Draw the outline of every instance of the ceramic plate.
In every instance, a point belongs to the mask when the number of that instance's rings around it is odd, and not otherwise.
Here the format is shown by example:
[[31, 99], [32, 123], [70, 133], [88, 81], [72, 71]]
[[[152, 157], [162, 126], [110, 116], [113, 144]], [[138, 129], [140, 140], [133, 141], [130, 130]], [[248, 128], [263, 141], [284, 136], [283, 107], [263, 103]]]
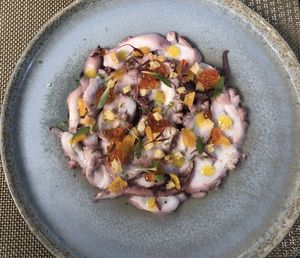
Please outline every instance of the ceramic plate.
[[[290, 49], [275, 30], [260, 17], [237, 0], [164, 0], [132, 0], [96, 1], [90, 0], [75, 3], [55, 17], [33, 40], [19, 62], [9, 84], [2, 113], [2, 158], [7, 182], [13, 197], [22, 215], [41, 242], [54, 254], [59, 256], [88, 257], [255, 257], [264, 256], [278, 244], [297, 218], [300, 205], [299, 192], [299, 157], [300, 139], [298, 90], [300, 78], [299, 65]], [[200, 49], [206, 62], [220, 66], [222, 50], [228, 49], [232, 84], [239, 89], [248, 108], [250, 125], [243, 148], [249, 156], [226, 179], [219, 190], [212, 192], [203, 200], [195, 199], [187, 201], [171, 216], [158, 216], [138, 210], [125, 204], [125, 199], [111, 200], [93, 204], [90, 198], [96, 193], [79, 174], [68, 169], [59, 141], [47, 129], [67, 116], [66, 97], [75, 86], [89, 49], [98, 46], [113, 46], [126, 36], [154, 32], [164, 35], [171, 29], [187, 37]]]

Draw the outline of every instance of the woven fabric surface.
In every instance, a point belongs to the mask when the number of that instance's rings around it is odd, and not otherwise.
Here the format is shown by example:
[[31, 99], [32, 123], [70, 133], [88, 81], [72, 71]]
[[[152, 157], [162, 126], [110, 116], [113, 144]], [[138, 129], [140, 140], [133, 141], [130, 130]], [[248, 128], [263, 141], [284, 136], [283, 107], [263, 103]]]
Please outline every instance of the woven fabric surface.
[[[52, 16], [74, 1], [75, 0], [0, 0], [0, 74], [0, 111], [7, 83], [16, 63], [22, 52], [35, 34]], [[35, 237], [30, 231], [18, 212], [11, 197], [4, 179], [2, 167], [0, 162], [0, 257], [53, 257]], [[249, 7], [260, 14], [277, 29], [286, 40], [294, 51], [300, 61], [300, 15], [299, 0], [241, 0]], [[300, 217], [290, 232], [274, 251], [267, 257], [271, 258], [288, 257], [295, 257], [300, 254]]]

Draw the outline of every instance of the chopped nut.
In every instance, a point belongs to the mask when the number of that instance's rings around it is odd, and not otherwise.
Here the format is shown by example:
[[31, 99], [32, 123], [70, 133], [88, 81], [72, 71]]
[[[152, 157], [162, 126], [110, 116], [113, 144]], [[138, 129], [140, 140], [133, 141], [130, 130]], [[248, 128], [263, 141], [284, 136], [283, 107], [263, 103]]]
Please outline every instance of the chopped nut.
[[171, 179], [166, 185], [166, 189], [169, 190], [175, 188], [175, 184]]
[[182, 86], [182, 87], [177, 88], [176, 91], [179, 95], [180, 94], [186, 93], [186, 88]]
[[201, 91], [199, 92], [204, 92], [205, 90], [205, 89], [202, 83], [201, 82], [197, 82], [196, 86], [196, 90]]
[[120, 177], [116, 177], [113, 182], [111, 182], [108, 186], [108, 190], [113, 193], [118, 192], [124, 189], [128, 185], [126, 181], [125, 181], [121, 178]]
[[172, 71], [169, 76], [170, 79], [177, 78], [178, 77], [178, 73]]
[[193, 73], [189, 70], [188, 69], [187, 74], [187, 75], [183, 77], [185, 78], [183, 78], [185, 82], [192, 81], [194, 81], [195, 76], [194, 73]]
[[159, 62], [157, 61], [151, 61], [150, 64], [150, 68], [151, 70], [155, 70], [155, 69], [160, 67], [161, 66]]
[[150, 53], [147, 54], [149, 59], [152, 61], [156, 59], [157, 57], [157, 56], [150, 52]]
[[204, 127], [213, 128], [214, 124], [214, 122], [208, 118], [206, 119], [205, 120], [202, 125]]
[[152, 141], [153, 139], [153, 134], [152, 130], [150, 126], [147, 126], [145, 129], [145, 133], [147, 137], [148, 141]]
[[184, 102], [187, 106], [192, 107], [194, 100], [195, 96], [195, 92], [190, 92], [192, 93], [189, 93], [185, 96], [184, 101]]
[[147, 89], [140, 89], [140, 94], [142, 97], [146, 96], [149, 92], [149, 90]]
[[188, 128], [183, 128], [181, 131], [181, 135], [183, 143], [187, 148], [190, 147], [194, 147], [196, 144], [196, 137], [193, 131], [194, 130], [192, 130]]
[[131, 91], [131, 87], [132, 86], [128, 85], [124, 87], [123, 86], [122, 92], [123, 90], [123, 94], [126, 94]]
[[205, 121], [205, 118], [203, 113], [201, 112], [200, 112], [196, 114], [194, 118], [195, 124], [198, 128], [200, 128], [202, 123]]
[[90, 126], [91, 127], [96, 123], [95, 119], [90, 117], [89, 117], [87, 114], [84, 118], [80, 119], [80, 123], [86, 126]]
[[158, 150], [155, 150], [154, 154], [154, 158], [159, 159], [163, 158], [165, 156], [164, 152], [160, 149], [156, 149]]
[[120, 173], [123, 171], [121, 163], [119, 159], [115, 159], [111, 162], [111, 166], [112, 170], [115, 174]]
[[198, 75], [200, 71], [200, 67], [198, 63], [196, 62], [190, 69], [190, 71], [196, 75]]
[[113, 121], [116, 117], [114, 113], [110, 110], [105, 110], [103, 113], [104, 120]]
[[195, 120], [195, 124], [198, 128], [205, 127], [211, 127], [211, 129], [214, 125], [213, 120], [212, 122], [209, 118], [205, 118], [204, 114], [202, 112], [198, 112], [200, 113], [197, 113], [194, 119]]
[[143, 135], [145, 130], [145, 124], [144, 120], [141, 119], [138, 124], [137, 126], [137, 130], [140, 135]]
[[153, 113], [153, 116], [156, 121], [160, 121], [162, 119], [162, 115], [158, 112], [154, 112], [156, 113]]
[[178, 191], [181, 187], [179, 177], [178, 179], [177, 175], [170, 173], [172, 174], [169, 174], [171, 178], [171, 179], [174, 183], [177, 190], [178, 188]]

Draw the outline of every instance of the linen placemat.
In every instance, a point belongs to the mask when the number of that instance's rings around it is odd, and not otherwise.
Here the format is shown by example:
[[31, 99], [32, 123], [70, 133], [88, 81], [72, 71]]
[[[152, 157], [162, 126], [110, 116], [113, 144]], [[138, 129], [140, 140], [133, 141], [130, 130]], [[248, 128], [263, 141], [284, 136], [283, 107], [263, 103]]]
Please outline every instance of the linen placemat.
[[[0, 0], [0, 76], [0, 111], [2, 106], [3, 98], [8, 80], [18, 59], [28, 43], [40, 28], [55, 14], [75, 0]], [[53, 257], [30, 231], [18, 212], [11, 197], [4, 179], [1, 163], [0, 164], [0, 257]], [[248, 6], [260, 14], [277, 29], [286, 40], [300, 60], [300, 9], [298, 0], [241, 0]], [[270, 258], [281, 257], [295, 257], [300, 254], [300, 218], [279, 246], [269, 255]]]

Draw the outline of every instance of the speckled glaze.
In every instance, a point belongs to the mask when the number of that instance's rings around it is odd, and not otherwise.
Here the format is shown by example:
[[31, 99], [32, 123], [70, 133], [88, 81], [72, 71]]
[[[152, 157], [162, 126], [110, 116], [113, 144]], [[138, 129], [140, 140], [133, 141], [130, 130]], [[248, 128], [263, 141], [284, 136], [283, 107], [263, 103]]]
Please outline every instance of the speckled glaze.
[[[164, 0], [130, 0], [100, 1], [90, 0], [76, 2], [53, 18], [34, 38], [19, 61], [9, 83], [1, 119], [1, 155], [7, 183], [18, 209], [31, 229], [42, 243], [56, 256], [95, 257], [264, 257], [281, 241], [299, 215], [300, 199], [299, 149], [300, 145], [300, 113], [299, 108], [300, 68], [295, 56], [281, 37], [268, 23], [237, 0]], [[127, 36], [150, 32], [165, 34], [170, 29], [188, 37], [200, 50], [208, 63], [220, 65], [222, 50], [230, 49], [231, 82], [241, 93], [248, 108], [250, 125], [243, 148], [249, 157], [223, 182], [221, 189], [211, 193], [203, 200], [190, 200], [182, 205], [174, 215], [162, 217], [143, 212], [125, 204], [125, 199], [103, 201], [95, 205], [89, 201], [95, 192], [78, 173], [68, 170], [59, 142], [54, 136], [49, 134], [48, 127], [62, 120], [67, 115], [66, 96], [75, 85], [88, 50], [98, 45], [112, 46]]]

